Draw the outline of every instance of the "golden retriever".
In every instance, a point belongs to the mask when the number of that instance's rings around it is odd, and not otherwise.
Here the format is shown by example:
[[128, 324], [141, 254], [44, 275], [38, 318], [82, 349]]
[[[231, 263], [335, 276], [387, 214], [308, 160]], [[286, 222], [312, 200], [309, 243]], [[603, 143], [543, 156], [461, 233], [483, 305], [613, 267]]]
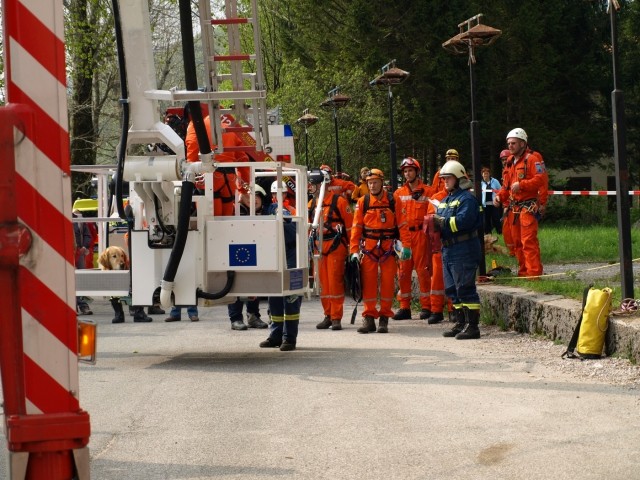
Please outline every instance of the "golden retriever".
[[498, 237], [494, 236], [490, 234], [485, 234], [484, 239], [485, 253], [496, 253], [504, 255], [509, 255], [509, 250], [505, 247], [496, 243], [498, 241]]
[[125, 251], [121, 247], [115, 246], [109, 246], [100, 255], [98, 260], [99, 268], [102, 270], [125, 270], [129, 269], [129, 259]]

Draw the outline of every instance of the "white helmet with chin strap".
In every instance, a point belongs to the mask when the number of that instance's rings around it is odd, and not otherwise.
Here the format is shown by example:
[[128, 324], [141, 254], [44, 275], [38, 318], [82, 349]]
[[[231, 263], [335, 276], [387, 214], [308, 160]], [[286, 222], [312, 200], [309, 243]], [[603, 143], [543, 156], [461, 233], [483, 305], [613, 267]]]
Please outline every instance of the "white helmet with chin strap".
[[522, 140], [526, 142], [528, 141], [528, 137], [527, 134], [524, 129], [520, 128], [516, 128], [512, 130], [507, 134], [506, 139], [513, 138], [517, 138]]
[[[276, 181], [275, 181], [271, 184], [270, 191], [273, 195], [273, 193], [277, 193], [278, 185], [277, 179]], [[283, 180], [281, 184], [283, 194], [284, 193], [287, 193], [288, 191], [286, 183]]]

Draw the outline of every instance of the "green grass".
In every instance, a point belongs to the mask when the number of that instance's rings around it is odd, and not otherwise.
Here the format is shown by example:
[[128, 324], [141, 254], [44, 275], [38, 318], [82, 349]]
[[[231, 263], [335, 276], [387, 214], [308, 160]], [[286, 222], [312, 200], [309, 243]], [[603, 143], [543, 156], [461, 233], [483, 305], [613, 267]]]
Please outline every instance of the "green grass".
[[[620, 261], [618, 246], [618, 231], [616, 227], [596, 226], [560, 226], [542, 224], [539, 231], [539, 238], [543, 265], [548, 264], [596, 263], [604, 265], [615, 264]], [[501, 266], [508, 267], [513, 274], [495, 278], [495, 283], [520, 287], [544, 293], [548, 293], [581, 300], [584, 289], [589, 282], [575, 279], [577, 272], [569, 270], [564, 275], [545, 278], [536, 281], [517, 279], [517, 263], [515, 258], [502, 255], [488, 254], [486, 258], [487, 270], [491, 270], [492, 260]], [[606, 270], [608, 280], [594, 281], [594, 288], [610, 287], [613, 291], [613, 304], [615, 309], [621, 302], [620, 266], [612, 266]], [[632, 229], [632, 259], [640, 258], [640, 231]], [[504, 245], [502, 237], [499, 242]]]

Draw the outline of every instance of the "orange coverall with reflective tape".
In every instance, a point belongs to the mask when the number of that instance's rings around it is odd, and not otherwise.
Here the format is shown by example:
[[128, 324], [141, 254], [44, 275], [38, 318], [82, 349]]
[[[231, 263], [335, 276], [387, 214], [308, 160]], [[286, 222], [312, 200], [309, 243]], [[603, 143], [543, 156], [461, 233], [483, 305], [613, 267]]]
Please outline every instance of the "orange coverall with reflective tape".
[[[343, 315], [343, 309], [345, 294], [344, 277], [345, 265], [353, 220], [353, 213], [349, 204], [341, 195], [329, 193], [325, 196], [322, 205], [323, 229], [323, 240], [321, 249], [316, 241], [316, 247], [321, 253], [318, 270], [319, 275], [320, 297], [325, 316], [329, 316], [333, 320], [341, 320]], [[310, 211], [314, 206], [314, 200], [310, 200], [309, 205]]]
[[[537, 276], [543, 274], [543, 268], [540, 257], [540, 249], [537, 235], [538, 229], [538, 220], [536, 215], [538, 211], [540, 190], [546, 186], [545, 167], [544, 162], [540, 154], [527, 148], [519, 159], [509, 158], [512, 163], [506, 179], [507, 183], [503, 185], [497, 195], [503, 205], [509, 204], [508, 220], [514, 245], [515, 254], [519, 264], [518, 276]], [[511, 186], [518, 181], [519, 191], [514, 193]]]
[[[235, 173], [224, 173], [218, 169], [213, 174], [214, 206], [214, 215], [219, 216], [230, 216], [234, 215], [235, 192], [237, 188], [236, 184], [238, 177], [244, 183], [248, 183], [249, 179], [249, 169], [241, 168], [243, 169], [236, 169]], [[199, 159], [199, 147], [193, 122], [190, 122], [188, 126], [185, 140], [187, 161], [196, 163]], [[242, 162], [250, 160], [244, 152], [235, 152], [225, 152], [215, 155], [215, 161], [220, 163], [229, 162]], [[238, 136], [234, 133], [223, 133], [222, 138], [223, 146], [227, 147], [234, 146], [243, 146], [244, 144]], [[208, 138], [211, 138], [210, 116], [205, 116], [204, 121]], [[216, 149], [216, 145], [211, 144], [212, 151]], [[202, 184], [197, 186], [201, 188]]]
[[[361, 275], [364, 310], [362, 316], [369, 316], [375, 318], [382, 316], [389, 318], [393, 316], [392, 305], [395, 286], [395, 276], [397, 268], [394, 250], [394, 243], [396, 239], [396, 214], [391, 208], [387, 192], [383, 190], [378, 197], [369, 194], [369, 208], [367, 212], [363, 212], [366, 195], [359, 199], [356, 206], [351, 234], [350, 249], [350, 254], [363, 252], [361, 263]], [[378, 286], [379, 284], [380, 309], [377, 308]]]
[[398, 298], [401, 309], [410, 309], [412, 293], [412, 271], [416, 269], [420, 290], [420, 299], [421, 309], [431, 310], [430, 294], [431, 290], [432, 254], [429, 239], [422, 227], [425, 215], [430, 214], [435, 214], [435, 207], [429, 202], [429, 198], [426, 194], [426, 185], [418, 179], [414, 189], [407, 183], [396, 191], [394, 195], [396, 204], [397, 220], [402, 246], [411, 249], [411, 259], [399, 261], [399, 289]]

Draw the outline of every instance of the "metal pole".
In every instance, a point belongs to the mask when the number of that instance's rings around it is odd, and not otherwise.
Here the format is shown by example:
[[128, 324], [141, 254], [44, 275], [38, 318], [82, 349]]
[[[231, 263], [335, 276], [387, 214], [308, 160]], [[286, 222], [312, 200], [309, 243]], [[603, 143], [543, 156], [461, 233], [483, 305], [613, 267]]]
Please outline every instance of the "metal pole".
[[629, 194], [630, 186], [628, 166], [626, 155], [626, 130], [623, 93], [618, 87], [617, 31], [616, 18], [616, 9], [610, 0], [609, 4], [612, 44], [613, 78], [614, 88], [612, 92], [612, 118], [616, 180], [617, 206], [617, 214], [619, 233], [618, 242], [619, 246], [622, 288], [622, 298], [634, 298], [633, 272], [630, 223], [630, 207]]
[[309, 169], [309, 165], [308, 146], [308, 129], [306, 125], [304, 126], [305, 134], [305, 159], [307, 171]]
[[[474, 187], [475, 195], [479, 203], [482, 204], [481, 173], [480, 151], [479, 144], [478, 123], [476, 119], [475, 90], [475, 78], [474, 65], [473, 46], [469, 44], [469, 62], [470, 84], [471, 108], [471, 118], [470, 129], [472, 153], [472, 169], [474, 180]], [[486, 266], [484, 242], [482, 240], [484, 236], [484, 226], [482, 221], [478, 230], [481, 248], [481, 259], [479, 267], [479, 275], [486, 275]]]
[[390, 150], [391, 170], [390, 175], [392, 192], [396, 192], [398, 184], [397, 179], [397, 166], [396, 145], [394, 135], [393, 110], [393, 97], [391, 85], [388, 86], [389, 110], [390, 140]]
[[333, 109], [334, 117], [335, 134], [336, 144], [336, 163], [335, 167], [337, 172], [342, 172], [342, 167], [340, 151], [339, 147], [338, 126], [338, 122], [337, 109], [334, 105]]

